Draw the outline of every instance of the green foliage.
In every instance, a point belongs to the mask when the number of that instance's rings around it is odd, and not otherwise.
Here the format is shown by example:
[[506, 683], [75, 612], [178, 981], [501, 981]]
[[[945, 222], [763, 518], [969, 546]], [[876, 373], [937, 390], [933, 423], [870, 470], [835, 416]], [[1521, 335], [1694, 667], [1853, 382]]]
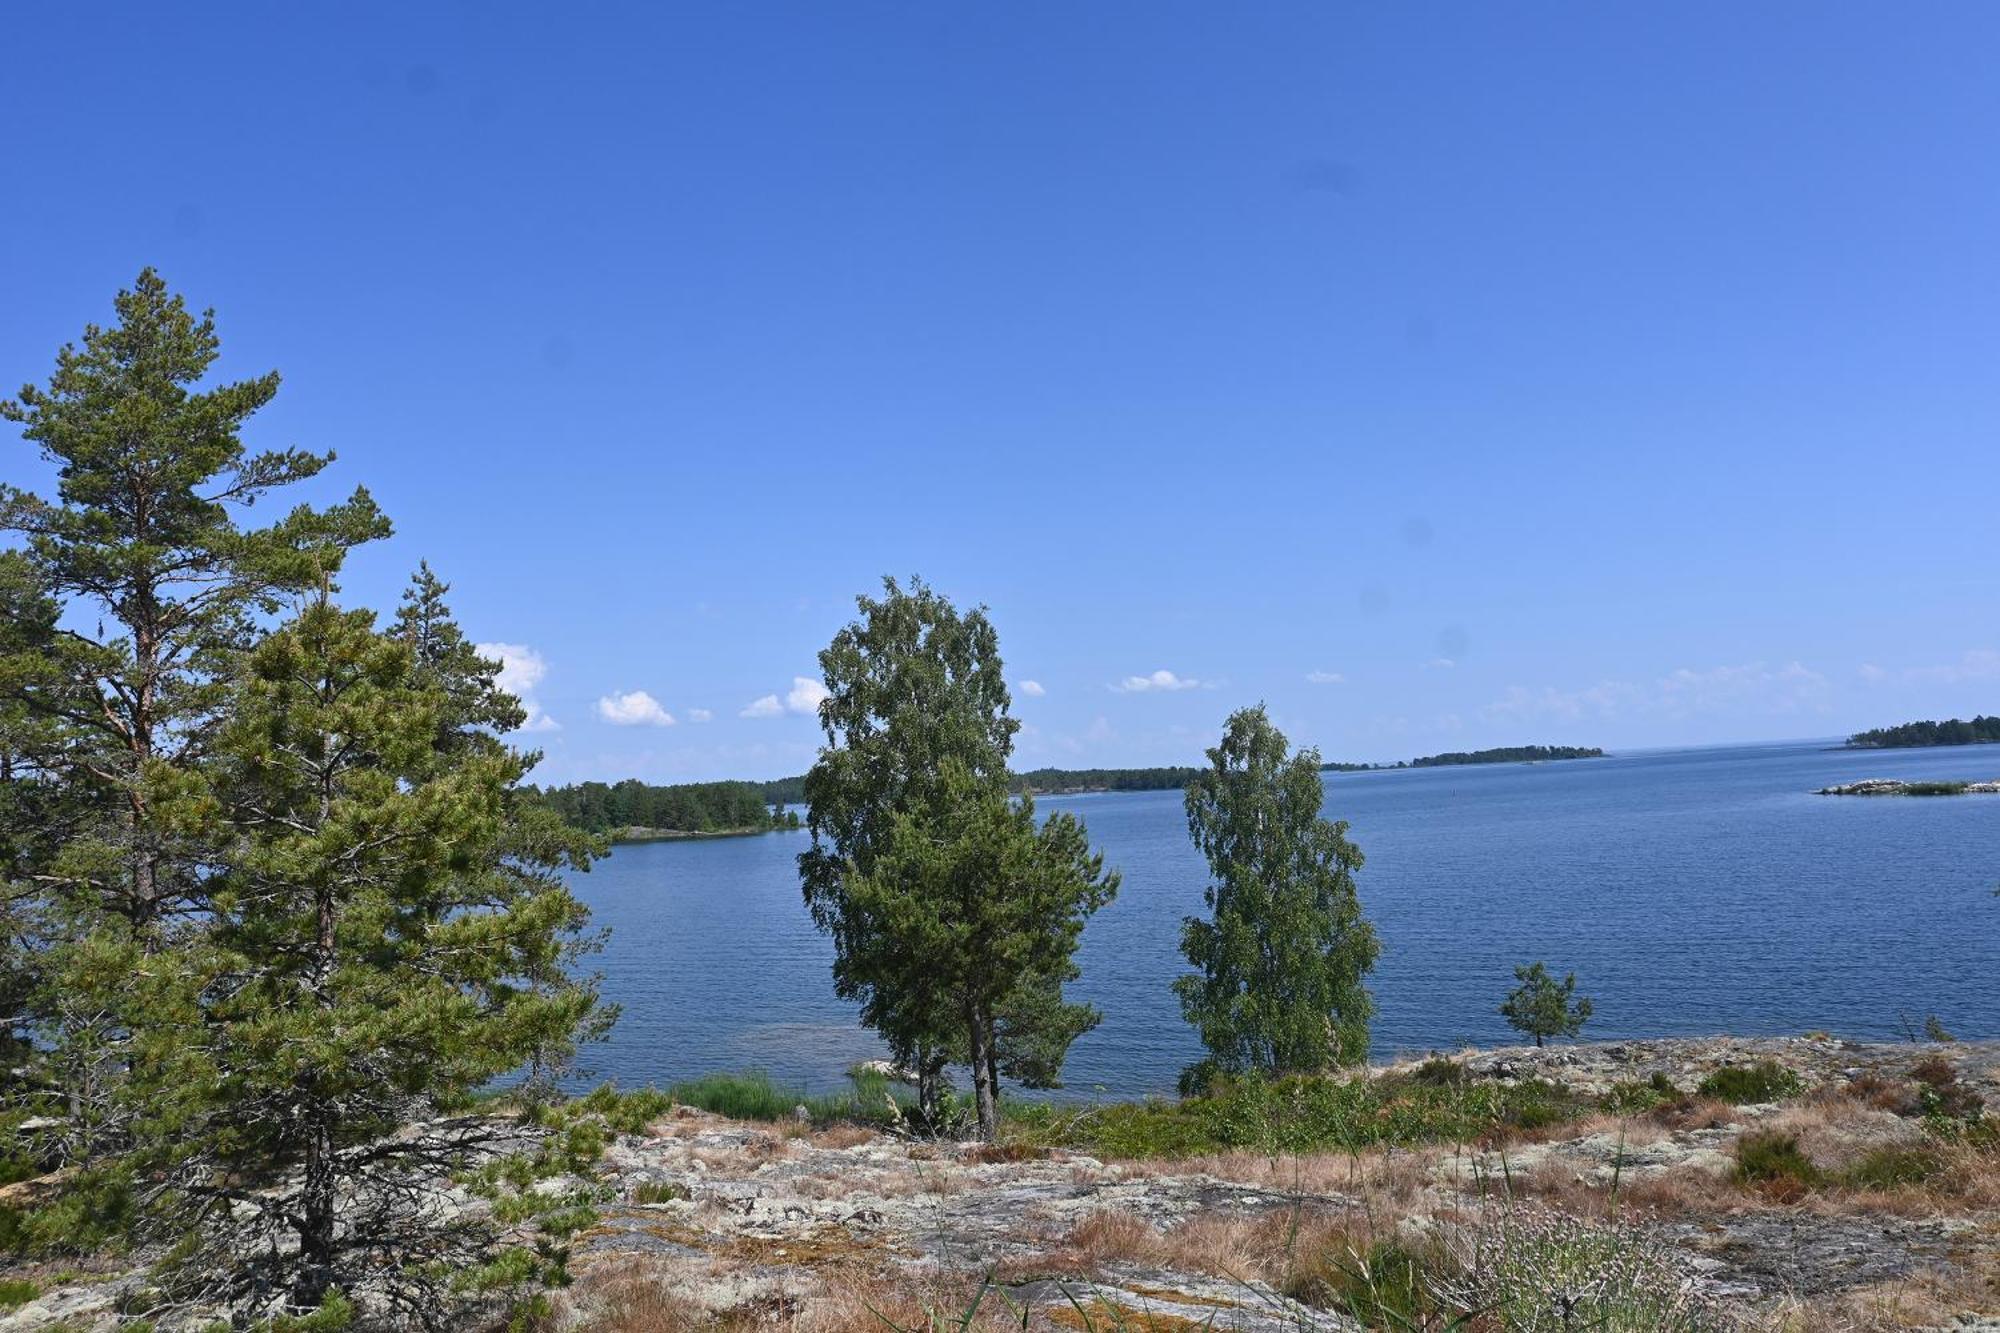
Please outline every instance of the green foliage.
[[0, 1279], [0, 1310], [11, 1310], [26, 1304], [41, 1294], [39, 1284], [26, 1279]]
[[53, 498], [0, 485], [0, 528], [12, 548], [0, 560], [0, 869], [10, 881], [0, 931], [0, 995], [9, 1018], [0, 1088], [11, 1104], [58, 1120], [34, 1145], [48, 1164], [85, 1162], [126, 1145], [137, 1108], [126, 1079], [144, 1031], [187, 1018], [185, 986], [196, 969], [175, 961], [200, 933], [178, 928], [206, 917], [208, 799], [200, 769], [224, 720], [232, 663], [283, 599], [326, 585], [351, 547], [387, 534], [388, 526], [364, 491], [322, 511], [301, 505], [262, 529], [239, 525], [242, 511], [320, 473], [332, 457], [289, 450], [248, 453], [240, 434], [279, 388], [276, 373], [234, 383], [205, 383], [220, 352], [212, 315], [195, 316], [150, 269], [115, 299], [117, 321], [61, 348], [46, 386], [28, 385], [0, 411], [56, 472]]
[[1803, 1087], [1796, 1073], [1773, 1060], [1765, 1059], [1750, 1065], [1722, 1067], [1703, 1078], [1697, 1088], [1698, 1094], [1739, 1105], [1763, 1104], [1781, 1101], [1797, 1095]]
[[1074, 793], [1182, 790], [1201, 770], [1191, 767], [1168, 767], [1117, 769], [1092, 769], [1070, 770], [1045, 767], [1011, 775], [1008, 788], [1017, 794], [1058, 795]]
[[797, 820], [774, 815], [760, 783], [729, 781], [654, 786], [630, 779], [613, 784], [593, 782], [541, 790], [538, 797], [573, 826], [589, 832], [618, 834], [625, 831], [733, 832], [797, 826]]
[[1841, 1183], [1851, 1188], [1871, 1190], [1887, 1190], [1925, 1185], [1940, 1177], [1949, 1169], [1947, 1160], [1934, 1144], [1884, 1146], [1868, 1152], [1841, 1172]]
[[1305, 1255], [1293, 1267], [1282, 1286], [1283, 1294], [1309, 1305], [1346, 1314], [1368, 1329], [1411, 1330], [1438, 1327], [1448, 1312], [1440, 1308], [1435, 1295], [1440, 1257], [1431, 1251], [1391, 1238], [1356, 1247], [1342, 1240], [1322, 1252]]
[[665, 1114], [677, 1103], [688, 1099], [650, 1087], [623, 1092], [607, 1082], [573, 1103], [573, 1110], [599, 1116], [617, 1134], [642, 1135], [651, 1124]]
[[624, 1092], [607, 1083], [552, 1113], [559, 1120], [578, 1115], [594, 1117], [616, 1133], [639, 1135], [674, 1106], [689, 1106], [733, 1119], [769, 1122], [794, 1121], [801, 1106], [811, 1124], [855, 1123], [888, 1125], [902, 1119], [909, 1110], [907, 1093], [883, 1075], [861, 1067], [849, 1072], [850, 1089], [833, 1094], [812, 1094], [779, 1085], [764, 1071], [710, 1074], [661, 1089], [648, 1087]]
[[1874, 748], [1904, 748], [2000, 742], [2000, 716], [1974, 716], [1969, 722], [1955, 718], [1944, 721], [1916, 721], [1895, 726], [1864, 731], [1850, 736], [1848, 744], [1855, 747]]
[[1655, 1071], [1646, 1081], [1622, 1081], [1614, 1084], [1601, 1099], [1602, 1108], [1614, 1114], [1627, 1115], [1640, 1114], [1676, 1100], [1680, 1095], [1675, 1085], [1663, 1072]]
[[1029, 1141], [1078, 1148], [1107, 1157], [1177, 1157], [1238, 1148], [1277, 1152], [1353, 1151], [1378, 1146], [1478, 1142], [1568, 1121], [1592, 1109], [1586, 1100], [1555, 1084], [1533, 1080], [1514, 1083], [1423, 1080], [1415, 1077], [1251, 1077], [1217, 1080], [1205, 1094], [1180, 1100], [1107, 1104], [1072, 1113], [1048, 1106], [1017, 1107], [1011, 1114], [1016, 1129]]
[[1456, 1310], [1478, 1313], [1478, 1325], [1516, 1333], [1721, 1333], [1738, 1325], [1703, 1299], [1668, 1254], [1634, 1231], [1597, 1225], [1555, 1212], [1517, 1205], [1498, 1211], [1470, 1229], [1452, 1234], [1451, 1274], [1442, 1285]]
[[1539, 1048], [1548, 1037], [1574, 1037], [1591, 1015], [1594, 1006], [1589, 998], [1575, 998], [1576, 978], [1571, 972], [1558, 984], [1540, 961], [1514, 969], [1519, 985], [1504, 1001], [1499, 1011], [1513, 1028], [1532, 1037]]
[[1362, 983], [1380, 951], [1374, 931], [1362, 918], [1353, 878], [1364, 858], [1346, 836], [1347, 824], [1320, 818], [1324, 796], [1316, 750], [1288, 754], [1287, 742], [1259, 705], [1230, 716], [1221, 743], [1207, 752], [1211, 764], [1188, 786], [1185, 801], [1191, 837], [1210, 865], [1211, 881], [1203, 895], [1211, 916], [1185, 920], [1181, 950], [1197, 970], [1174, 982], [1185, 1019], [1195, 1027], [1211, 1056], [1183, 1075], [1183, 1088], [1191, 1091], [1213, 1075], [1309, 1073], [1365, 1059], [1372, 1002]]
[[1735, 1148], [1737, 1179], [1751, 1183], [1788, 1183], [1810, 1189], [1822, 1182], [1822, 1173], [1803, 1152], [1795, 1135], [1768, 1130], [1745, 1133], [1738, 1141]]
[[1093, 1010], [1063, 1001], [1062, 987], [1078, 974], [1072, 959], [1085, 920], [1115, 894], [1117, 879], [1090, 850], [1082, 824], [1063, 813], [1036, 824], [1031, 800], [1009, 801], [1006, 763], [1015, 732], [996, 634], [982, 608], [963, 613], [918, 580], [906, 590], [889, 578], [882, 599], [858, 598], [860, 618], [840, 631], [819, 658], [829, 692], [819, 711], [827, 743], [805, 781], [812, 845], [799, 859], [805, 898], [816, 924], [834, 939], [836, 991], [860, 1002], [862, 1021], [882, 1034], [898, 1064], [917, 1073], [922, 1114], [933, 1121], [942, 1108], [944, 1068], [958, 1062], [971, 1068], [981, 1133], [993, 1136], [1001, 1075], [1055, 1087], [1069, 1043], [1097, 1021]]
[[642, 1181], [634, 1188], [631, 1195], [631, 1202], [637, 1205], [648, 1205], [687, 1200], [692, 1196], [687, 1186], [675, 1182]]
[[[493, 663], [419, 659], [420, 640], [376, 633], [370, 613], [340, 611], [322, 598], [246, 656], [217, 745], [208, 799], [219, 849], [207, 880], [210, 926], [186, 961], [198, 980], [170, 1026], [143, 1035], [134, 1077], [146, 1113], [136, 1127], [141, 1162], [184, 1183], [165, 1201], [175, 1228], [200, 1239], [170, 1278], [216, 1295], [258, 1288], [291, 1290], [300, 1304], [351, 1285], [400, 1253], [406, 1275], [456, 1254], [460, 1270], [480, 1263], [497, 1238], [468, 1219], [446, 1233], [411, 1221], [418, 1200], [442, 1193], [505, 1129], [457, 1125], [415, 1130], [489, 1080], [524, 1065], [558, 1063], [596, 1020], [595, 988], [569, 976], [585, 914], [557, 872], [586, 862], [589, 845], [512, 795], [529, 761], [475, 725], [512, 707], [492, 684]], [[402, 1299], [438, 1302], [435, 1285], [415, 1278]], [[207, 1033], [201, 1044], [183, 1040], [188, 1023]], [[255, 1181], [255, 1193], [207, 1181]]]

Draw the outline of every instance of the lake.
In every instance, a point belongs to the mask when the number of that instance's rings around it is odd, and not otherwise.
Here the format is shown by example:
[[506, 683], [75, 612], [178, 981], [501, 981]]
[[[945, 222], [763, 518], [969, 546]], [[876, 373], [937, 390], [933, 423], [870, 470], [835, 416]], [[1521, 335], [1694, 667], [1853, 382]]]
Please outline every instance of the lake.
[[[1590, 760], [1326, 775], [1327, 815], [1344, 819], [1368, 860], [1356, 883], [1384, 947], [1372, 980], [1377, 1056], [1514, 1039], [1496, 1012], [1518, 963], [1542, 959], [1558, 974], [1573, 969], [1597, 1010], [1584, 1035], [1597, 1038], [1706, 1033], [1781, 1034], [1820, 1029], [1855, 1038], [1895, 1038], [1933, 1012], [1958, 1037], [2000, 1037], [2000, 797], [1840, 798], [1811, 795], [1817, 787], [1865, 778], [2000, 778], [2000, 746], [1860, 752], [1816, 742], [1641, 752]], [[811, 928], [793, 865], [806, 834], [773, 835], [623, 846], [573, 885], [611, 937], [596, 963], [623, 1015], [611, 1040], [585, 1053], [587, 1071], [629, 1085], [753, 1067], [804, 1089], [836, 1086], [851, 1063], [884, 1053], [830, 988], [831, 944]], [[1066, 1075], [1070, 1094], [1125, 1096], [1172, 1091], [1179, 1070], [1200, 1053], [1172, 994], [1181, 918], [1201, 911], [1206, 868], [1188, 840], [1179, 791], [1044, 798], [1039, 805], [1075, 812], [1124, 878], [1119, 897], [1086, 928], [1073, 995], [1098, 1005], [1104, 1022], [1074, 1046]]]

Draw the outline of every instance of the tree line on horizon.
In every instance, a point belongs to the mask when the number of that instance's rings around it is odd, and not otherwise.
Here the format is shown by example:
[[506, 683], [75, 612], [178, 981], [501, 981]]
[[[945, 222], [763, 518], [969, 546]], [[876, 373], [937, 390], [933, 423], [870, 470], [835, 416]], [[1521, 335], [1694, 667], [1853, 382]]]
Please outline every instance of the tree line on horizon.
[[593, 834], [615, 834], [627, 830], [713, 833], [758, 831], [799, 826], [796, 816], [788, 820], [780, 805], [766, 796], [766, 784], [743, 781], [727, 781], [655, 785], [629, 779], [613, 784], [591, 782], [533, 789], [541, 800], [574, 827]]
[[[140, 1298], [150, 1312], [225, 1309], [239, 1328], [336, 1328], [353, 1318], [443, 1329], [467, 1309], [528, 1318], [544, 1288], [565, 1281], [569, 1240], [593, 1218], [588, 1177], [605, 1126], [564, 1112], [563, 1076], [617, 1018], [584, 965], [600, 942], [566, 880], [605, 850], [579, 823], [770, 818], [768, 787], [704, 783], [700, 796], [634, 783], [542, 791], [524, 780], [541, 756], [506, 743], [527, 716], [452, 617], [443, 580], [421, 562], [392, 614], [342, 604], [337, 580], [348, 552], [391, 533], [367, 491], [249, 527], [247, 509], [323, 472], [333, 455], [245, 449], [243, 428], [277, 393], [278, 375], [209, 385], [220, 347], [211, 312], [194, 315], [150, 268], [115, 299], [117, 320], [60, 349], [52, 375], [0, 409], [58, 470], [53, 498], [0, 486], [0, 711], [0, 1046], [0, 1182], [21, 1186], [0, 1210], [0, 1245], [15, 1254], [79, 1254], [122, 1245], [157, 1255]], [[991, 1140], [1004, 1083], [1059, 1088], [1067, 1052], [1101, 1015], [1066, 995], [1083, 929], [1121, 885], [1075, 813], [1038, 814], [1029, 779], [1007, 767], [1016, 733], [997, 635], [983, 608], [962, 611], [919, 579], [886, 581], [821, 653], [823, 747], [796, 789], [811, 842], [797, 859], [805, 910], [834, 943], [833, 984], [916, 1079], [919, 1125], [954, 1126], [952, 1072], [970, 1074], [972, 1125]], [[1316, 1076], [1366, 1059], [1378, 941], [1355, 892], [1363, 853], [1323, 808], [1320, 754], [1291, 746], [1260, 704], [1231, 713], [1204, 766], [1180, 771], [1189, 836], [1210, 865], [1203, 913], [1182, 922], [1183, 975], [1166, 979], [1208, 1054], [1182, 1076], [1190, 1094], [1238, 1077]], [[1535, 965], [1508, 1014], [1524, 1032], [1573, 1033], [1589, 1008]]]
[[[754, 831], [799, 827], [779, 811], [806, 801], [806, 777], [800, 776], [761, 781], [732, 780], [653, 785], [634, 778], [612, 783], [592, 781], [536, 789], [576, 827], [594, 833], [647, 829], [693, 832]], [[1068, 769], [1049, 767], [1008, 773], [1009, 793], [1057, 796], [1082, 793], [1184, 790], [1203, 770], [1192, 766]], [[1360, 772], [1479, 764], [1539, 762], [1602, 757], [1605, 751], [1595, 747], [1528, 745], [1432, 755], [1386, 765], [1326, 760], [1317, 766], [1320, 772]]]
[[1977, 715], [1968, 721], [1955, 718], [1942, 721], [1917, 721], [1859, 732], [1850, 736], [1847, 745], [1858, 748], [1908, 748], [1963, 745], [2000, 742], [2000, 715], [1991, 716]]

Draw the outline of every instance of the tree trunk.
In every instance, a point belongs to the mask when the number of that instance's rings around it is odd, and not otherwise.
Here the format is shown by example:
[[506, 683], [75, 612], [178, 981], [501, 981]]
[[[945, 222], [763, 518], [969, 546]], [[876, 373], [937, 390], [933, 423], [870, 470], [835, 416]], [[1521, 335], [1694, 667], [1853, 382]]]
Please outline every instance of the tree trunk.
[[[337, 1110], [315, 1077], [309, 1075], [301, 1084], [301, 1117], [306, 1127], [306, 1149], [300, 1211], [301, 1272], [293, 1296], [294, 1305], [301, 1310], [316, 1310], [335, 1281], [336, 1193], [338, 1181], [334, 1137]], [[308, 1001], [322, 1010], [333, 1008], [331, 985], [336, 966], [337, 908], [334, 888], [323, 880], [313, 885], [314, 933], [311, 968], [307, 974]], [[324, 828], [330, 819], [334, 776], [330, 769], [321, 774], [318, 828]]]
[[309, 1106], [306, 1154], [299, 1226], [302, 1267], [292, 1298], [294, 1308], [303, 1312], [317, 1309], [335, 1282], [334, 1257], [335, 1235], [335, 1196], [336, 1178], [331, 1117], [322, 1106]]
[[997, 1137], [997, 1090], [994, 1077], [993, 1037], [991, 1020], [976, 1003], [968, 1007], [970, 1064], [973, 1078], [979, 1138], [985, 1142], [993, 1142]]

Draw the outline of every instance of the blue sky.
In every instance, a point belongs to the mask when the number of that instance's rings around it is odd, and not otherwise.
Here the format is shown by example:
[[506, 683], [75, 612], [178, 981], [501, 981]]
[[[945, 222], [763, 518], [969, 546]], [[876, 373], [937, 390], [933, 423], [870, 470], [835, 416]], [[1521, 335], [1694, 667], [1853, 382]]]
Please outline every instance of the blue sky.
[[[230, 372], [281, 368], [287, 385], [251, 438], [340, 452], [322, 493], [367, 483], [399, 528], [352, 566], [348, 597], [386, 605], [419, 556], [433, 561], [475, 637], [518, 647], [550, 778], [776, 776], [810, 761], [813, 655], [882, 574], [919, 572], [960, 601], [990, 606], [1015, 680], [1024, 765], [1193, 762], [1231, 708], [1263, 698], [1294, 739], [1355, 760], [1524, 741], [1639, 746], [1838, 734], [1863, 725], [2000, 708], [2000, 431], [2000, 10], [1985, 4], [1029, 5], [38, 6], [12, 11], [0, 109], [14, 148], [0, 230], [0, 384], [31, 380], [145, 263], [219, 317]], [[45, 483], [29, 449], [6, 445], [0, 477]]]

